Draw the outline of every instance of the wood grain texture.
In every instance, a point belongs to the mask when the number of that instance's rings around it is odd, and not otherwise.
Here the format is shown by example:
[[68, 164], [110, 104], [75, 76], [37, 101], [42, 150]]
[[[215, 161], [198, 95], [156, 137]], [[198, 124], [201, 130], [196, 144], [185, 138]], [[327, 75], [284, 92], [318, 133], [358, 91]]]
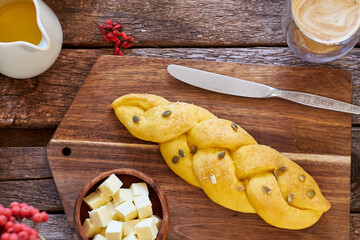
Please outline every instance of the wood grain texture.
[[45, 152], [45, 147], [26, 147], [22, 148], [10, 147], [0, 148], [0, 180], [19, 180], [45, 178], [51, 178], [52, 176], [46, 159]]
[[[49, 214], [50, 217], [47, 223], [43, 223], [38, 226], [39, 230], [47, 240], [74, 240], [73, 236], [67, 222], [65, 214]], [[360, 237], [360, 214], [354, 213], [350, 215], [350, 240], [358, 240]]]
[[[63, 49], [61, 54], [54, 65], [45, 73], [35, 78], [24, 80], [19, 80], [13, 79], [0, 75], [0, 128], [50, 128], [55, 129], [60, 123], [84, 80], [98, 57], [104, 54], [112, 54], [112, 49]], [[293, 53], [287, 48], [272, 48], [218, 48], [214, 49], [196, 48], [181, 48], [159, 49], [155, 48], [135, 49], [126, 51], [126, 55], [133, 56], [156, 57], [182, 59], [188, 59], [255, 64], [280, 65], [301, 66], [335, 68], [341, 68], [347, 70], [352, 74], [353, 80], [353, 103], [360, 106], [360, 71], [358, 67], [360, 63], [360, 49], [354, 49], [346, 56], [330, 64], [313, 64], [307, 63], [295, 57]], [[353, 124], [360, 124], [360, 116], [353, 116]], [[302, 92], [306, 89], [296, 89]]]
[[351, 171], [352, 177], [352, 181], [360, 181], [360, 128], [356, 127], [353, 127], [352, 132], [352, 167]]
[[0, 186], [0, 203], [4, 205], [9, 205], [12, 201], [25, 202], [41, 210], [54, 211], [59, 211], [63, 209], [61, 202], [59, 198], [58, 192], [55, 186], [53, 179], [44, 179], [40, 180], [32, 180], [0, 181], [1, 188]]
[[[96, 25], [102, 23], [111, 17], [115, 21], [124, 25], [126, 33], [134, 36], [139, 45], [144, 46], [227, 46], [272, 45], [285, 44], [281, 29], [281, 16], [283, 5], [283, 1], [272, 0], [268, 1], [254, 0], [249, 1], [225, 0], [220, 2], [211, 0], [193, 0], [183, 1], [161, 0], [135, 0], [129, 1], [123, 0], [107, 1], [103, 0], [97, 1], [66, 1], [44, 0], [52, 8], [59, 18], [64, 32], [64, 44], [68, 46], [108, 46], [99, 33]], [[82, 26], [75, 30], [73, 26]]]
[[[49, 219], [47, 222], [38, 224], [36, 227], [40, 234], [47, 240], [68, 240], [73, 239], [73, 235], [66, 219], [66, 216], [63, 214], [49, 214]], [[24, 221], [24, 223], [30, 226], [32, 226], [31, 225], [30, 221]]]
[[0, 147], [37, 147], [46, 146], [50, 140], [55, 131], [54, 129], [30, 129], [10, 128], [0, 128]]
[[360, 196], [360, 179], [358, 179], [351, 183], [351, 211], [354, 212], [360, 212], [360, 200], [359, 202]]
[[61, 54], [55, 63], [46, 73], [34, 78], [23, 80], [13, 79], [0, 75], [0, 90], [1, 94], [0, 109], [0, 116], [1, 128], [21, 127], [22, 128], [56, 128], [64, 115], [91, 67], [101, 51], [94, 50], [90, 52], [86, 50], [72, 50], [64, 54]]
[[360, 214], [356, 213], [350, 215], [350, 239], [355, 240], [360, 239]]
[[[177, 239], [185, 237], [189, 239], [230, 239], [240, 236], [251, 239], [258, 239], [276, 233], [277, 239], [287, 239], [290, 234], [298, 238], [303, 237], [325, 239], [348, 239], [350, 176], [350, 139], [351, 119], [349, 115], [301, 106], [276, 99], [258, 102], [253, 99], [242, 99], [238, 101], [234, 98], [204, 91], [181, 83], [168, 76], [165, 69], [168, 63], [172, 63], [193, 66], [206, 70], [212, 69], [219, 73], [230, 73], [238, 77], [251, 76], [253, 81], [272, 84], [276, 87], [285, 87], [292, 89], [300, 86], [316, 93], [332, 97], [336, 96], [345, 101], [351, 101], [351, 81], [348, 74], [342, 70], [286, 67], [274, 66], [256, 66], [210, 62], [192, 62], [176, 60], [105, 57], [100, 58], [96, 63], [50, 143], [47, 153], [52, 172], [71, 226], [75, 200], [83, 185], [92, 178], [103, 171], [119, 167], [131, 167], [143, 171], [153, 177], [164, 189], [169, 201], [172, 225], [170, 226], [169, 239]], [[304, 168], [313, 175], [332, 204], [331, 210], [322, 217], [320, 221], [311, 228], [300, 231], [291, 231], [274, 228], [264, 222], [256, 215], [239, 213], [231, 211], [212, 203], [201, 191], [187, 184], [170, 171], [162, 159], [157, 146], [134, 138], [125, 129], [107, 106], [117, 97], [128, 92], [145, 92], [166, 96], [170, 100], [191, 102], [206, 108], [219, 116], [238, 123], [252, 134], [260, 143], [269, 145], [281, 151], [287, 152]], [[70, 156], [61, 155], [64, 147], [72, 148]], [[315, 90], [309, 87], [306, 81], [323, 86]], [[239, 225], [246, 227], [239, 232]], [[342, 77], [343, 81], [333, 81]], [[298, 81], [299, 77], [306, 80]], [[335, 131], [337, 136], [331, 136]], [[114, 67], [121, 65], [121, 69]], [[188, 219], [194, 220], [191, 224]]]
[[[332, 203], [332, 208], [322, 216], [320, 220], [313, 226], [307, 229], [299, 231], [293, 231], [275, 228], [267, 224], [254, 214], [245, 214], [229, 210], [214, 203], [199, 189], [188, 184], [173, 173], [170, 170], [164, 162], [156, 145], [145, 145], [114, 143], [102, 143], [56, 140], [52, 140], [48, 153], [53, 173], [70, 226], [73, 226], [73, 213], [76, 198], [85, 184], [102, 172], [111, 169], [126, 167], [135, 168], [147, 174], [160, 184], [164, 190], [170, 206], [170, 227], [168, 239], [235, 239], [240, 237], [244, 239], [263, 239], [274, 235], [279, 239], [288, 239], [289, 235], [294, 236], [295, 239], [305, 238], [318, 239], [348, 239], [349, 207], [349, 177], [345, 177], [349, 172], [349, 161], [341, 161], [327, 162], [328, 158], [316, 154], [317, 160], [308, 155], [300, 157], [295, 161], [299, 164], [315, 178], [325, 196]], [[71, 147], [71, 155], [66, 157], [62, 156], [61, 152], [64, 146]], [[326, 160], [319, 162], [319, 157]], [[241, 231], [238, 226], [242, 226]]]

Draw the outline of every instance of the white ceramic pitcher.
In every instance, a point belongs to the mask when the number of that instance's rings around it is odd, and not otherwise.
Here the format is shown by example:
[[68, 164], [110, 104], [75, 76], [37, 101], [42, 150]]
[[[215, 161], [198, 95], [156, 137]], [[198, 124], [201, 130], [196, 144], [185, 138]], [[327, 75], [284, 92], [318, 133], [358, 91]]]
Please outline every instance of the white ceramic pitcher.
[[[53, 65], [60, 53], [63, 40], [62, 28], [58, 19], [52, 10], [41, 0], [32, 0], [35, 6], [36, 12], [37, 23], [42, 35], [41, 42], [37, 45], [32, 44], [24, 41], [9, 42], [5, 43], [0, 41], [0, 73], [13, 78], [23, 79], [24, 78], [30, 78], [38, 75], [44, 72]], [[0, 7], [1, 7], [12, 2], [16, 2], [16, 0], [0, 0]]]

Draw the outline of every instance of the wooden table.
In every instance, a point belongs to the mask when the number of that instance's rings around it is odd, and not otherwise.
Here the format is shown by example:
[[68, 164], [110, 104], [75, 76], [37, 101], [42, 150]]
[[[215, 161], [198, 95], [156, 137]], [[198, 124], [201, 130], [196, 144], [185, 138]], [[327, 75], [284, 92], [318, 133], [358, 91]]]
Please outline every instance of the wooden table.
[[[329, 64], [311, 64], [298, 59], [287, 47], [281, 32], [281, 17], [283, 2], [275, 0], [265, 1], [258, 0], [246, 1], [225, 0], [221, 1], [199, 0], [181, 1], [159, 0], [142, 0], [86, 1], [70, 0], [66, 1], [44, 0], [58, 16], [63, 27], [64, 39], [63, 49], [55, 64], [45, 73], [32, 79], [18, 80], [0, 75], [0, 204], [7, 205], [12, 201], [23, 201], [50, 213], [49, 223], [39, 225], [40, 232], [48, 239], [73, 239], [46, 159], [45, 150], [48, 142], [62, 119], [97, 57], [104, 54], [113, 54], [113, 49], [102, 39], [95, 24], [105, 22], [108, 18], [112, 18], [125, 26], [125, 32], [135, 37], [136, 41], [135, 47], [124, 52], [129, 56], [135, 56], [222, 61], [245, 63], [337, 68], [346, 69], [353, 75], [353, 103], [360, 106], [360, 49], [356, 48], [344, 57]], [[352, 116], [352, 147], [350, 229], [350, 239], [360, 239], [360, 117]]]

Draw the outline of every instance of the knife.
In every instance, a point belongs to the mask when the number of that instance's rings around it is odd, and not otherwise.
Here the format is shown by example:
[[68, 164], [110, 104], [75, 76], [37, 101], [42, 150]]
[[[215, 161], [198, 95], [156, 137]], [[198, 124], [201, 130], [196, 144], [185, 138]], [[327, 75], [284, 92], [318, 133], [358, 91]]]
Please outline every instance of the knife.
[[218, 74], [178, 65], [170, 64], [167, 68], [170, 75], [183, 82], [197, 87], [215, 92], [236, 96], [256, 98], [262, 98], [277, 97], [308, 106], [347, 113], [360, 114], [360, 107], [355, 105], [343, 102], [329, 98], [307, 93], [294, 91], [282, 90], [265, 85], [241, 79]]

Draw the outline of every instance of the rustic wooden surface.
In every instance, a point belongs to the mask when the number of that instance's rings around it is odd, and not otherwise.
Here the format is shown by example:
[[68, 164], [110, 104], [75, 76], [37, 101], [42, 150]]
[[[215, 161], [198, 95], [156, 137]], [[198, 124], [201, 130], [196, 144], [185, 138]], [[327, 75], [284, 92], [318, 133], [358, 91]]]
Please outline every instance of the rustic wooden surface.
[[[64, 29], [64, 44], [75, 47], [82, 46], [106, 46], [100, 35], [94, 38], [97, 32], [94, 22], [104, 22], [110, 17], [116, 18], [119, 23], [123, 23], [130, 35], [137, 36], [141, 41], [142, 46], [204, 46], [208, 47], [221, 46], [281, 45], [285, 44], [281, 30], [281, 17], [283, 1], [273, 0], [264, 2], [260, 0], [247, 1], [225, 0], [220, 2], [208, 0], [197, 0], [181, 1], [163, 0], [159, 1], [147, 0], [137, 0], [125, 1], [121, 0], [111, 1], [66, 1], [46, 0], [48, 4], [58, 15]], [[80, 29], [73, 30], [76, 24], [82, 25]], [[248, 36], [257, 36], [252, 39]]]
[[[153, 177], [164, 188], [172, 211], [171, 219], [173, 223], [170, 227], [168, 239], [178, 239], [185, 235], [189, 239], [220, 239], [219, 233], [213, 232], [214, 228], [221, 229], [226, 239], [242, 238], [259, 239], [275, 236], [279, 239], [287, 239], [289, 233], [298, 238], [309, 237], [323, 239], [347, 239], [348, 233], [350, 181], [350, 149], [351, 117], [347, 114], [312, 108], [277, 99], [264, 100], [243, 98], [232, 97], [206, 91], [177, 81], [167, 73], [166, 68], [168, 64], [178, 64], [238, 77], [251, 76], [250, 80], [280, 88], [294, 89], [303, 88], [309, 92], [330, 97], [337, 97], [344, 101], [351, 101], [351, 77], [346, 71], [335, 69], [253, 65], [214, 62], [131, 57], [101, 56], [96, 62], [48, 146], [47, 155], [50, 167], [66, 213], [70, 226], [74, 226], [73, 217], [76, 198], [85, 184], [101, 172], [122, 167], [129, 167], [141, 170]], [[108, 105], [119, 96], [134, 92], [144, 92], [165, 96], [170, 100], [194, 103], [207, 109], [218, 116], [238, 123], [257, 139], [259, 143], [269, 145], [280, 151], [287, 153], [316, 178], [323, 192], [332, 204], [331, 210], [321, 218], [319, 222], [309, 229], [295, 232], [273, 228], [252, 214], [240, 214], [209, 203], [209, 199], [201, 191], [184, 182], [167, 169], [156, 145], [136, 139], [121, 125]], [[202, 231], [195, 230], [200, 226], [189, 226], [188, 218], [199, 224], [211, 220], [211, 224], [201, 225]], [[71, 148], [71, 154], [65, 157], [62, 151], [66, 147]], [[247, 225], [246, 230], [237, 231], [240, 225]], [[310, 83], [321, 88], [309, 88]], [[231, 219], [232, 224], [224, 224], [227, 219]], [[264, 235], [258, 235], [259, 226]]]
[[[27, 195], [26, 199], [31, 205], [42, 199], [46, 199], [51, 203], [60, 203], [59, 195], [41, 196], [37, 193], [37, 181], [51, 180], [52, 176], [48, 168], [44, 154], [46, 145], [62, 119], [97, 57], [104, 54], [112, 54], [112, 50], [107, 43], [102, 41], [94, 22], [101, 23], [111, 17], [124, 24], [126, 32], [136, 37], [135, 48], [127, 50], [125, 54], [135, 56], [222, 61], [244, 63], [252, 63], [299, 66], [338, 68], [349, 70], [353, 78], [353, 103], [360, 106], [360, 78], [359, 65], [360, 53], [359, 48], [355, 48], [346, 56], [329, 64], [309, 64], [299, 59], [288, 49], [282, 36], [280, 23], [283, 1], [276, 0], [266, 1], [255, 0], [247, 1], [226, 0], [222, 1], [199, 0], [181, 1], [159, 0], [106, 1], [102, 0], [82, 1], [72, 0], [64, 1], [44, 0], [56, 13], [62, 24], [64, 35], [64, 46], [60, 56], [52, 68], [38, 77], [24, 80], [16, 80], [0, 75], [0, 181], [27, 183], [27, 191], [20, 187], [14, 191], [6, 188], [0, 182], [0, 204], [7, 204], [10, 200], [1, 196], [3, 192], [12, 199], [21, 200], [20, 196]], [[353, 116], [351, 153], [352, 159], [351, 174], [350, 239], [360, 239], [360, 117]], [[48, 239], [71, 239], [71, 234], [67, 226], [62, 206], [55, 204], [61, 210], [52, 210], [49, 224], [41, 224], [40, 229]], [[54, 181], [48, 181], [48, 189], [55, 189]], [[39, 206], [44, 210], [50, 210], [49, 205]]]

